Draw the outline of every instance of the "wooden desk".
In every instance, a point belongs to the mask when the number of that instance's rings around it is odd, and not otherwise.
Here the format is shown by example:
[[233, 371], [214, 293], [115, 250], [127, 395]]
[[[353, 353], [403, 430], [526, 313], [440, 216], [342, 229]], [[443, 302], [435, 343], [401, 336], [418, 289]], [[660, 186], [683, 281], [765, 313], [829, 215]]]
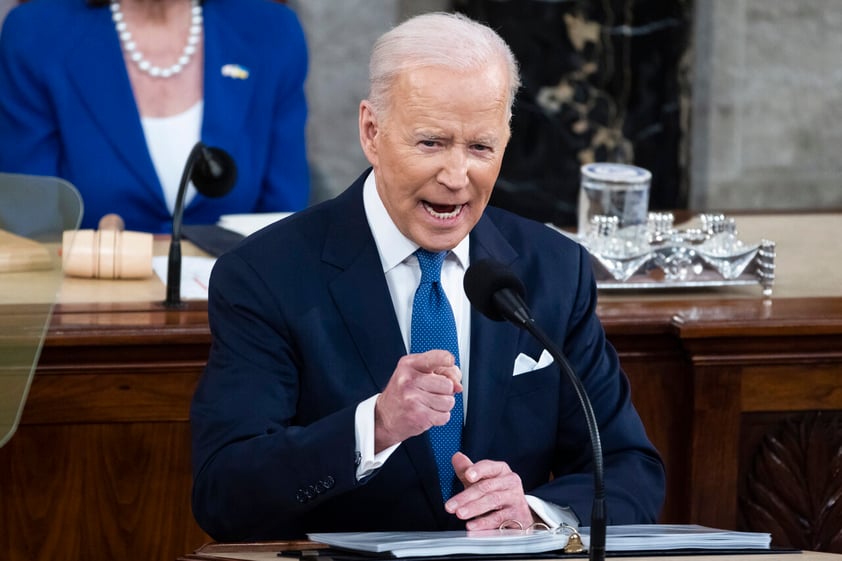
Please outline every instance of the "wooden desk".
[[[664, 293], [642, 292], [603, 293], [598, 311], [632, 383], [634, 401], [668, 468], [668, 492], [662, 522], [699, 523], [723, 528], [773, 531], [775, 544], [842, 552], [842, 501], [830, 501], [841, 482], [827, 478], [842, 456], [842, 270], [837, 243], [808, 244], [809, 239], [838, 240], [842, 235], [842, 215], [819, 214], [807, 216], [737, 217], [742, 239], [753, 241], [765, 236], [778, 242], [777, 277], [773, 301], [763, 302], [759, 287]], [[193, 302], [181, 311], [163, 309], [164, 286], [155, 279], [133, 284], [67, 280], [53, 318], [19, 431], [0, 452], [0, 549], [8, 560], [171, 560], [210, 540], [195, 524], [190, 511], [189, 402], [206, 358], [210, 340], [204, 302]]]

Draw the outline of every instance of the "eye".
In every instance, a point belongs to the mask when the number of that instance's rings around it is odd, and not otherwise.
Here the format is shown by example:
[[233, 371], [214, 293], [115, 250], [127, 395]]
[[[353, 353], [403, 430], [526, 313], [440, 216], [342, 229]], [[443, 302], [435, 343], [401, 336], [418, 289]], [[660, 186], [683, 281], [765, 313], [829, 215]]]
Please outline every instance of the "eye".
[[471, 146], [471, 150], [478, 152], [490, 152], [493, 150], [492, 147], [484, 144], [472, 144]]
[[432, 148], [438, 146], [439, 146], [440, 143], [436, 140], [429, 139], [425, 139], [420, 141], [419, 144], [425, 147], [429, 147]]

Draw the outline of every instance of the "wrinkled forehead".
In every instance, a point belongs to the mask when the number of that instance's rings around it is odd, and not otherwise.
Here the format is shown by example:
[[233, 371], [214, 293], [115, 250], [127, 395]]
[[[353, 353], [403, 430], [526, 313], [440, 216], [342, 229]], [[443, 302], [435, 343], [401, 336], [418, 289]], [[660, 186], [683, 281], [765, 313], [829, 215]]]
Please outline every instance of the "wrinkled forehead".
[[513, 101], [507, 69], [501, 60], [498, 64], [490, 64], [473, 68], [454, 68], [445, 64], [409, 65], [394, 75], [389, 89], [390, 107], [399, 107], [403, 104], [421, 100], [430, 100], [445, 106], [466, 103], [473, 105], [480, 111], [502, 111], [506, 122], [510, 120]]

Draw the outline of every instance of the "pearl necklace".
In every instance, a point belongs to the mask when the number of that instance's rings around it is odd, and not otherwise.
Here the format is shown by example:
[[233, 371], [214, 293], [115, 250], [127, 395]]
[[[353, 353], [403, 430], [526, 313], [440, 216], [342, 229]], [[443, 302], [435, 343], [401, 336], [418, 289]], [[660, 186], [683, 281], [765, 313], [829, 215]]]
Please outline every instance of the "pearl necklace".
[[112, 14], [112, 19], [123, 47], [129, 57], [141, 71], [153, 77], [169, 78], [180, 73], [187, 65], [195, 53], [200, 40], [202, 29], [202, 7], [198, 0], [191, 0], [191, 23], [187, 43], [176, 63], [166, 67], [157, 66], [148, 61], [138, 49], [136, 44], [127, 28], [120, 6], [119, 0], [111, 0], [110, 6]]

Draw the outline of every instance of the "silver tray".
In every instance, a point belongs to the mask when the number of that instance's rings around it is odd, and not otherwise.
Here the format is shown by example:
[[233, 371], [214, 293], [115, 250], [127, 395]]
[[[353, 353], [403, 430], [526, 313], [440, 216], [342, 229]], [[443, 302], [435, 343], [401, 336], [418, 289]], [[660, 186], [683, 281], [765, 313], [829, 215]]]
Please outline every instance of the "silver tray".
[[755, 244], [747, 244], [738, 238], [735, 219], [721, 214], [699, 214], [700, 228], [677, 229], [673, 226], [674, 216], [670, 213], [649, 213], [648, 224], [633, 229], [617, 229], [617, 217], [594, 216], [586, 236], [572, 236], [591, 252], [598, 289], [606, 290], [694, 289], [699, 288], [759, 285], [763, 297], [771, 297], [774, 283], [775, 242], [765, 239]]
[[691, 289], [742, 286], [755, 286], [760, 284], [760, 279], [747, 277], [728, 280], [713, 274], [708, 275], [697, 275], [693, 280], [663, 280], [653, 279], [643, 276], [634, 276], [626, 281], [606, 280], [597, 280], [597, 288], [601, 290], [650, 290]]

